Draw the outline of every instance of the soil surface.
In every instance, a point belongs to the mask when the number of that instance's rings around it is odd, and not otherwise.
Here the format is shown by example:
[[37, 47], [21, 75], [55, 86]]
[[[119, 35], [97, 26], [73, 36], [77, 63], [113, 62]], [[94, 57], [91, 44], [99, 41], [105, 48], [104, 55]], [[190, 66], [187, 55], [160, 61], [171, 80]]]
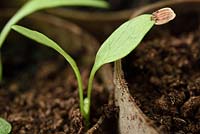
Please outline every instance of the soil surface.
[[[68, 63], [62, 57], [58, 56], [56, 52], [52, 51], [48, 48], [41, 47], [37, 47], [30, 45], [20, 46], [22, 47], [15, 46], [15, 48], [11, 45], [3, 49], [4, 59], [4, 83], [0, 87], [0, 117], [1, 117], [9, 121], [12, 125], [12, 134], [80, 134], [85, 132], [85, 125], [79, 109], [79, 102], [77, 84], [74, 74]], [[93, 133], [116, 133], [117, 129], [115, 122], [116, 119], [115, 114], [116, 108], [112, 105], [107, 105], [108, 103], [109, 93], [102, 82], [100, 77], [96, 77], [94, 84], [94, 88], [92, 96], [91, 121], [92, 125], [96, 123], [101, 116], [105, 116], [103, 123], [104, 125], [100, 124], [100, 127]], [[81, 65], [81, 72], [83, 76], [84, 84], [84, 90], [86, 87], [90, 67]], [[80, 60], [82, 58], [76, 58]]]
[[200, 30], [197, 28], [195, 32], [189, 32], [176, 36], [175, 36], [169, 32], [162, 33], [156, 38], [149, 40], [144, 41], [134, 52], [123, 61], [123, 66], [126, 80], [127, 80], [130, 91], [139, 106], [147, 116], [155, 122], [164, 132], [172, 134], [200, 134], [200, 37]]

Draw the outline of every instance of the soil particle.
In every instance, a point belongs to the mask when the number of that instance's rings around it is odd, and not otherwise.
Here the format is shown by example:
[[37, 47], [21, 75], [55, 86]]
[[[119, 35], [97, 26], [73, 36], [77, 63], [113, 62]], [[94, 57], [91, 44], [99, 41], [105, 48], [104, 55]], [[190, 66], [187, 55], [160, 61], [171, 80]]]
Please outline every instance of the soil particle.
[[[192, 117], [190, 118], [194, 117], [195, 118], [196, 116], [194, 115], [199, 114], [198, 111], [199, 113], [200, 103], [200, 96], [195, 96], [197, 97], [192, 97], [187, 101], [185, 102], [181, 108], [181, 113], [183, 117]], [[197, 120], [199, 118], [197, 115]]]
[[128, 82], [128, 85], [131, 93], [135, 99], [137, 104], [150, 119], [154, 120], [157, 125], [164, 131], [171, 134], [199, 134], [200, 132], [200, 63], [200, 50], [199, 29], [195, 30], [197, 31], [185, 33], [178, 36], [174, 36], [167, 31], [159, 35], [159, 38], [152, 38], [151, 40], [147, 40], [141, 43], [141, 45], [136, 48], [136, 50], [123, 61], [123, 69], [125, 74], [125, 78]]
[[83, 118], [82, 117], [79, 109], [75, 109], [77, 110], [70, 110], [69, 114], [70, 116], [69, 115], [69, 120], [71, 120], [70, 126], [71, 130], [70, 129], [71, 133], [74, 133], [79, 132], [76, 134], [80, 134], [83, 130]]

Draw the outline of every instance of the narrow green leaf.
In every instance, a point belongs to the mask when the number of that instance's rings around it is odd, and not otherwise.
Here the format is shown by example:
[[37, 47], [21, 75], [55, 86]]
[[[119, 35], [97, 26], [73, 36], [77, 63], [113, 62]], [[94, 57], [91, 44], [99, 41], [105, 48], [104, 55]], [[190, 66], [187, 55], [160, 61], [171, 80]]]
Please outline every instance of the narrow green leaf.
[[11, 124], [2, 118], [0, 118], [0, 134], [9, 134], [10, 133], [12, 128]]
[[104, 64], [112, 62], [120, 59], [128, 55], [131, 51], [135, 49], [144, 37], [149, 30], [151, 29], [155, 22], [151, 20], [151, 16], [153, 15], [147, 14], [146, 15], [142, 15], [130, 20], [122, 25], [115, 31], [112, 34], [102, 45], [98, 51], [96, 57], [94, 68], [96, 68], [95, 70], [102, 66]]
[[13, 29], [19, 33], [39, 43], [45, 46], [47, 46], [55, 50], [65, 58], [71, 66], [74, 71], [75, 74], [78, 82], [79, 95], [80, 99], [80, 105], [81, 113], [85, 114], [84, 113], [83, 105], [83, 88], [82, 81], [81, 77], [80, 72], [76, 64], [76, 63], [71, 56], [64, 51], [59, 45], [52, 40], [50, 39], [46, 36], [36, 31], [34, 31], [24, 27], [16, 25], [13, 25], [12, 28]]
[[108, 6], [108, 5], [105, 1], [93, 0], [29, 0], [17, 13], [13, 16], [5, 26], [2, 31], [0, 35], [0, 49], [2, 45], [11, 28], [11, 26], [15, 24], [22, 19], [27, 16], [39, 10], [56, 7], [61, 6], [91, 6], [96, 7], [107, 8]]

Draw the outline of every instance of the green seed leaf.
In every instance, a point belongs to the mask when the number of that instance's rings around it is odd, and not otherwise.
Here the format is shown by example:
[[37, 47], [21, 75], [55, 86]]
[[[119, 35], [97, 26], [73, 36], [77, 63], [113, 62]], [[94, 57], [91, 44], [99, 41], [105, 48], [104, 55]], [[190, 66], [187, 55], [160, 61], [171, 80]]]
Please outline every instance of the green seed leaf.
[[65, 58], [71, 66], [74, 71], [75, 74], [78, 82], [79, 95], [80, 99], [80, 108], [82, 113], [84, 113], [83, 104], [83, 92], [82, 81], [81, 77], [80, 72], [76, 64], [76, 63], [71, 56], [67, 53], [56, 43], [52, 40], [50, 39], [46, 36], [36, 31], [34, 31], [24, 27], [16, 25], [13, 25], [12, 28], [13, 29], [19, 33], [45, 46], [47, 46], [55, 50]]
[[10, 133], [12, 128], [10, 123], [5, 120], [2, 118], [0, 118], [0, 134], [9, 134]]
[[[146, 34], [152, 27], [155, 23], [154, 19], [153, 21], [152, 19], [152, 15], [148, 14], [144, 15], [142, 15], [135, 18], [126, 22], [120, 26], [117, 30], [113, 32], [109, 38], [104, 42], [98, 51], [96, 56], [95, 63], [90, 74], [88, 85], [87, 95], [87, 99], [89, 100], [88, 104], [89, 106], [86, 106], [90, 108], [90, 102], [92, 89], [92, 85], [95, 74], [98, 69], [104, 64], [116, 61], [126, 56], [137, 47]], [[88, 111], [88, 115], [86, 115], [86, 117], [90, 116]], [[86, 110], [89, 111], [90, 111], [91, 110]]]
[[93, 0], [29, 0], [17, 13], [13, 16], [5, 26], [0, 35], [0, 49], [2, 45], [11, 28], [11, 26], [15, 24], [22, 19], [27, 16], [39, 10], [56, 7], [63, 6], [91, 6], [96, 7], [107, 8], [108, 6], [108, 5], [105, 1]]
[[152, 27], [155, 23], [155, 21], [152, 21], [151, 17], [153, 16], [151, 15], [145, 14], [147, 15], [142, 15], [130, 20], [122, 25], [115, 31], [113, 33], [102, 45], [98, 51], [95, 62], [94, 68], [97, 68], [94, 70], [96, 70], [104, 64], [112, 62], [120, 59], [126, 56], [133, 50], [137, 47], [146, 34]]

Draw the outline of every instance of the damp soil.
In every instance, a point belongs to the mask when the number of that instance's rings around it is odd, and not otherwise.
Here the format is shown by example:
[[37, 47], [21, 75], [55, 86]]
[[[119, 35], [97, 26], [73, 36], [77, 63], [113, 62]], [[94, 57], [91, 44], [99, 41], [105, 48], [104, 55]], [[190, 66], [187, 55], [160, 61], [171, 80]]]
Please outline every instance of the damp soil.
[[137, 47], [135, 51], [123, 61], [123, 69], [125, 73], [125, 77], [128, 83], [129, 88], [131, 93], [135, 100], [138, 105], [142, 110], [160, 129], [166, 133], [175, 134], [200, 134], [200, 37], [200, 29], [197, 28], [194, 32], [186, 32], [177, 36], [172, 34], [167, 30], [163, 32], [158, 34], [157, 38], [153, 38], [150, 40], [143, 41], [141, 45]]
[[[73, 71], [62, 57], [58, 56], [54, 51], [41, 47], [25, 47], [22, 44], [22, 48], [13, 48], [10, 52], [10, 48], [3, 48], [4, 52], [4, 82], [0, 86], [0, 117], [1, 117], [9, 121], [12, 125], [12, 134], [80, 134], [85, 133], [85, 125], [79, 109], [79, 102], [77, 84]], [[91, 119], [91, 126], [97, 122], [101, 116], [105, 116], [103, 121], [94, 132], [95, 134], [102, 133], [108, 134], [112, 133], [116, 133], [117, 129], [115, 122], [116, 118], [116, 109], [112, 104], [107, 102], [112, 102], [112, 98], [109, 100], [110, 93], [106, 88], [102, 81], [101, 77], [96, 76], [94, 83], [94, 87], [92, 96]], [[81, 72], [83, 76], [85, 91], [90, 67], [82, 65], [81, 68]]]

